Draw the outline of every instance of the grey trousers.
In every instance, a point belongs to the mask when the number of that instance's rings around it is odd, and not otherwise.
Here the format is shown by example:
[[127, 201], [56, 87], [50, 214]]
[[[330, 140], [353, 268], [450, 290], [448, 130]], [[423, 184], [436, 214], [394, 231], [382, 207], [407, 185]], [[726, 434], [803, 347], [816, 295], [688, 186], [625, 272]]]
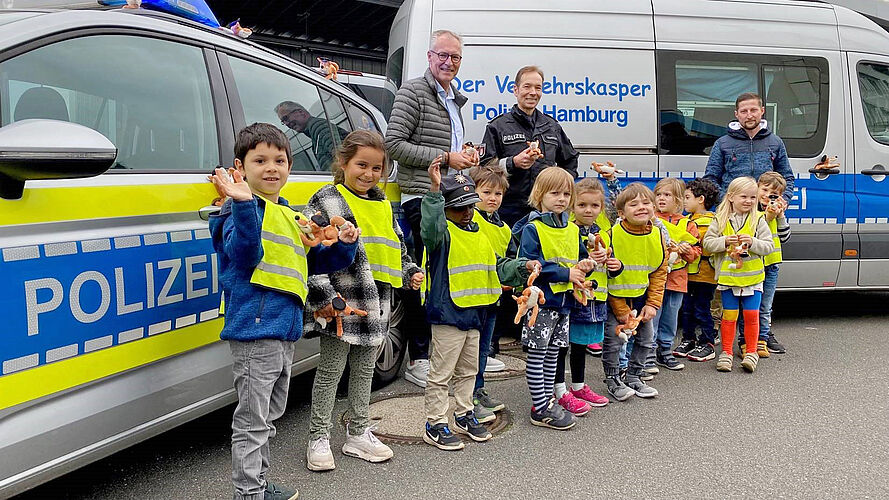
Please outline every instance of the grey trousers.
[[239, 399], [233, 415], [232, 426], [232, 480], [234, 487], [233, 500], [261, 500], [264, 496], [270, 459], [269, 439], [277, 434], [273, 422], [283, 415], [286, 406], [294, 347], [294, 342], [271, 339], [262, 339], [253, 341], [229, 341], [233, 362], [234, 387]]
[[354, 435], [361, 435], [368, 426], [371, 388], [378, 348], [374, 346], [351, 345], [329, 335], [322, 335], [320, 337], [320, 360], [313, 383], [311, 414], [309, 433], [311, 440], [329, 436], [332, 425], [332, 416], [338, 383], [343, 373], [347, 360], [350, 368], [348, 394], [349, 409], [347, 415], [349, 434]]
[[[605, 325], [605, 332], [603, 342], [602, 360], [605, 377], [619, 375], [619, 361], [620, 351], [623, 343], [615, 333], [618, 322], [609, 306], [607, 319]], [[628, 374], [637, 376], [641, 374], [648, 355], [654, 350], [653, 346], [654, 332], [652, 321], [646, 321], [639, 324], [635, 338], [635, 342], [628, 366]]]

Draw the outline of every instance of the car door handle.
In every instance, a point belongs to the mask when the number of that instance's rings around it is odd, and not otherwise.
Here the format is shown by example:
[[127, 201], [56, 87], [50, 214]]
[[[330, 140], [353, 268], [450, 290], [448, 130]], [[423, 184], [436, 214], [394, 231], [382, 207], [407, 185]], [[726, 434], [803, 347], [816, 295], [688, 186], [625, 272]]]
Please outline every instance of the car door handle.
[[869, 169], [865, 169], [860, 172], [864, 175], [872, 176], [879, 175], [885, 175], [889, 173], [882, 165], [878, 164]]
[[808, 170], [809, 174], [814, 174], [827, 176], [840, 173], [839, 164], [836, 157], [831, 157], [827, 155], [822, 155], [820, 162]]
[[208, 221], [210, 216], [218, 213], [222, 208], [218, 206], [213, 205], [209, 206], [205, 206], [199, 210], [199, 215], [202, 220]]

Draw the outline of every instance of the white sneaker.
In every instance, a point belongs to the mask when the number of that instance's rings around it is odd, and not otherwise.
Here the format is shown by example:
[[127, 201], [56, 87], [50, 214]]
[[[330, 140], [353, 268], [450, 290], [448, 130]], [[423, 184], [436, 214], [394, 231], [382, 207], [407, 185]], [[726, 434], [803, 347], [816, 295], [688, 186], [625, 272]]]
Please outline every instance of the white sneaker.
[[497, 359], [492, 357], [488, 357], [486, 366], [485, 373], [492, 373], [501, 372], [506, 369], [506, 365], [501, 361]]
[[307, 453], [307, 468], [312, 471], [324, 471], [336, 469], [333, 455], [330, 449], [329, 441], [329, 437], [322, 437], [308, 442]]
[[346, 441], [341, 450], [345, 455], [359, 458], [373, 463], [382, 462], [391, 459], [394, 455], [392, 450], [386, 445], [379, 441], [372, 432], [372, 428], [368, 427], [362, 435], [354, 436], [350, 435], [347, 428], [347, 433]]
[[427, 380], [430, 364], [428, 359], [419, 359], [414, 361], [409, 362], [404, 374], [404, 378], [408, 381], [422, 388], [425, 388], [427, 384]]

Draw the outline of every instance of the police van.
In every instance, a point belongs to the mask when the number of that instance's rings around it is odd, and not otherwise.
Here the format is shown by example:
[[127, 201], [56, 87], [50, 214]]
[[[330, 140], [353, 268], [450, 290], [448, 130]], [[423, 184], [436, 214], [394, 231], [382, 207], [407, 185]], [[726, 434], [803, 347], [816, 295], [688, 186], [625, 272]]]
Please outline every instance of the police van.
[[[219, 270], [205, 219], [217, 194], [207, 176], [216, 165], [232, 166], [235, 131], [256, 121], [278, 124], [292, 141], [295, 165], [282, 195], [298, 206], [331, 178], [322, 157], [331, 155], [294, 127], [278, 105], [289, 101], [344, 132], [360, 128], [384, 131], [384, 115], [348, 89], [321, 78], [309, 68], [231, 34], [171, 15], [141, 10], [0, 10], [0, 277], [0, 308], [4, 321], [0, 333], [0, 497], [7, 497], [234, 401], [229, 347], [218, 339], [221, 328]], [[390, 340], [381, 349], [377, 376], [384, 380], [396, 376], [403, 354], [396, 309]], [[297, 342], [293, 373], [308, 371], [318, 364], [318, 340]], [[387, 189], [396, 204], [400, 195], [393, 181]]]
[[[421, 75], [428, 66], [426, 56], [431, 30], [450, 29], [464, 36], [463, 60], [455, 83], [469, 100], [463, 109], [467, 141], [481, 141], [487, 122], [516, 104], [512, 91], [517, 68], [537, 64], [545, 74], [539, 109], [559, 121], [581, 155], [580, 176], [594, 176], [590, 162], [611, 160], [628, 173], [622, 182], [670, 177], [689, 179], [703, 175], [711, 146], [733, 118], [735, 98], [742, 92], [755, 91], [764, 97], [768, 127], [784, 140], [796, 179], [793, 199], [787, 213], [794, 235], [784, 250], [779, 289], [827, 290], [889, 287], [889, 181], [885, 181], [889, 157], [889, 33], [869, 19], [846, 8], [816, 1], [772, 0], [624, 0], [620, 2], [501, 0], [482, 2], [471, 0], [408, 0], [398, 9], [390, 34], [387, 76], [398, 82]], [[820, 174], [812, 170], [823, 155], [839, 157], [839, 173]]]

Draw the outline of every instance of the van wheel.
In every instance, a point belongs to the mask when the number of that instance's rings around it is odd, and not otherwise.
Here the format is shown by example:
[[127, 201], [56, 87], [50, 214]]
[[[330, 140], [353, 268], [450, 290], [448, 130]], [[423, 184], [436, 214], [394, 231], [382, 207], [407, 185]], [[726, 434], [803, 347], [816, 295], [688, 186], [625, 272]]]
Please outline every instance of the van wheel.
[[402, 330], [402, 322], [404, 315], [404, 310], [399, 291], [393, 291], [388, 334], [379, 348], [375, 369], [374, 384], [375, 390], [393, 381], [397, 376], [403, 362], [407, 347], [405, 336]]

